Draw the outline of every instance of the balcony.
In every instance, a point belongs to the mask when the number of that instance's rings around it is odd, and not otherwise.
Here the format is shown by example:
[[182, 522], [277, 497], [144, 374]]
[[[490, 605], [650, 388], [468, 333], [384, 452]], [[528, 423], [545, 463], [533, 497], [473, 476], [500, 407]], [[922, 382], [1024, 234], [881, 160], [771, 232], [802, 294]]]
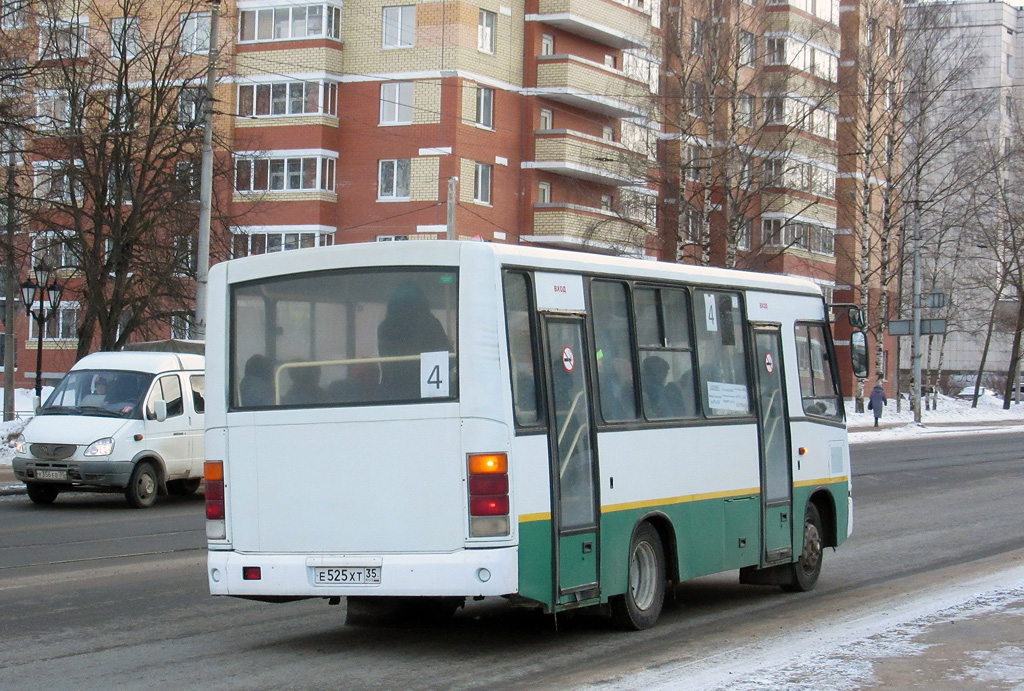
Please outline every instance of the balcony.
[[522, 167], [546, 171], [593, 182], [598, 184], [615, 186], [639, 184], [645, 176], [646, 157], [627, 149], [624, 145], [568, 130], [547, 130], [539, 133], [535, 141], [535, 160], [522, 163]]
[[651, 96], [649, 87], [644, 83], [628, 78], [621, 72], [573, 55], [538, 56], [537, 86], [526, 93], [545, 97], [575, 107], [617, 118], [638, 117], [647, 109]]
[[649, 15], [614, 0], [540, 0], [537, 14], [526, 15], [527, 21], [538, 21], [602, 44], [618, 49], [649, 48], [651, 23]]
[[627, 249], [629, 253], [642, 255], [645, 241], [654, 230], [622, 219], [613, 213], [571, 204], [551, 204], [534, 205], [533, 235], [521, 238], [528, 242], [570, 248], [603, 248], [620, 251]]

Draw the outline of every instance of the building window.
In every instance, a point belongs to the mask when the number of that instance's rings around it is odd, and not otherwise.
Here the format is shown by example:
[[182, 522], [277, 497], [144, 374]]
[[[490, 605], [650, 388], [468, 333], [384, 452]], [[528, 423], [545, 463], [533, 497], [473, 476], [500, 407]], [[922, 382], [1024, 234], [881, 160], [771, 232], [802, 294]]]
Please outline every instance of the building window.
[[474, 201], [478, 203], [487, 204], [491, 204], [491, 193], [492, 165], [479, 162], [475, 164], [474, 187]]
[[752, 223], [752, 219], [748, 218], [743, 218], [739, 223], [736, 229], [735, 245], [738, 250], [743, 251], [749, 251], [751, 247]]
[[141, 31], [138, 17], [113, 17], [110, 22], [111, 38], [111, 55], [117, 60], [128, 60], [136, 58], [141, 48]]
[[178, 161], [175, 165], [174, 191], [177, 199], [188, 201], [198, 201], [200, 192], [199, 185], [199, 177], [197, 165], [191, 161]]
[[494, 90], [490, 88], [478, 86], [476, 93], [476, 124], [488, 128], [493, 128], [493, 112]]
[[553, 129], [553, 112], [551, 109], [543, 108], [540, 111], [540, 130], [549, 130]]
[[[193, 311], [186, 311], [188, 312], [172, 314], [171, 319], [171, 339], [187, 340], [191, 339], [193, 335], [195, 317]], [[193, 376], [193, 380], [197, 377]]]
[[26, 24], [29, 4], [30, 0], [7, 0], [0, 5], [0, 28], [7, 30], [13, 30], [23, 28]]
[[786, 39], [782, 38], [768, 38], [766, 44], [767, 63], [770, 65], [788, 65], [786, 57]]
[[764, 159], [762, 170], [762, 184], [766, 187], [778, 187], [782, 185], [783, 181], [783, 163], [782, 159], [774, 158]]
[[415, 45], [416, 8], [413, 4], [412, 5], [383, 7], [383, 48], [408, 48]]
[[40, 48], [40, 60], [49, 60], [75, 58], [88, 55], [89, 47], [87, 40], [88, 26], [88, 17], [79, 17], [74, 19], [64, 20], [57, 20], [51, 23], [42, 25]]
[[609, 141], [614, 141], [615, 138], [614, 133], [614, 128], [609, 125], [602, 125], [602, 139]]
[[702, 146], [691, 144], [686, 146], [684, 150], [685, 162], [685, 179], [698, 182], [701, 178], [701, 174], [704, 168], [703, 151]]
[[381, 106], [380, 123], [392, 125], [407, 125], [412, 123], [413, 115], [413, 100], [414, 82], [393, 82], [381, 84]]
[[37, 96], [37, 127], [44, 130], [62, 130], [70, 127], [72, 117], [70, 100], [66, 94], [60, 94], [52, 93], [42, 93]]
[[679, 221], [680, 231], [686, 243], [691, 244], [698, 244], [701, 234], [701, 215], [696, 209], [690, 208], [686, 208], [680, 215]]
[[210, 46], [210, 24], [211, 20], [209, 12], [194, 12], [181, 16], [180, 52], [184, 54], [204, 54], [209, 52]]
[[35, 197], [44, 200], [68, 203], [73, 201], [82, 202], [84, 194], [84, 189], [74, 170], [75, 166], [67, 163], [56, 163], [58, 164], [40, 166], [36, 169], [35, 180]]
[[699, 82], [690, 82], [687, 86], [687, 91], [688, 111], [691, 116], [698, 118], [702, 118], [706, 116], [707, 110], [707, 91], [705, 85]]
[[379, 178], [378, 199], [391, 200], [408, 200], [410, 195], [410, 177], [411, 159], [389, 159], [379, 161]]
[[44, 231], [34, 234], [32, 241], [32, 249], [33, 265], [44, 264], [52, 269], [71, 268], [78, 265], [70, 244], [73, 234], [69, 231], [64, 232], [58, 231]]
[[206, 89], [198, 87], [184, 87], [179, 90], [178, 103], [178, 126], [183, 129], [189, 129], [201, 126], [203, 122], [203, 106], [206, 96]]
[[754, 34], [744, 30], [740, 30], [738, 42], [739, 54], [739, 63], [744, 66], [749, 66], [754, 64], [756, 56], [756, 43]]
[[779, 219], [762, 219], [761, 246], [780, 246], [783, 244], [782, 235], [782, 221]]
[[187, 235], [181, 235], [173, 237], [175, 270], [174, 274], [181, 277], [194, 276], [196, 272], [197, 260], [194, 241], [192, 237]]
[[600, 199], [600, 207], [602, 211], [607, 212], [612, 212], [613, 199], [611, 195], [603, 194]]
[[897, 38], [897, 32], [895, 27], [888, 27], [886, 31], [886, 54], [889, 56], [896, 56]]
[[318, 231], [314, 232], [292, 231], [283, 232], [265, 231], [237, 233], [233, 236], [232, 256], [233, 258], [305, 248], [333, 245], [333, 231]]
[[307, 157], [273, 157], [261, 158], [239, 157], [236, 161], [236, 188], [237, 192], [317, 190], [334, 192], [336, 158], [321, 156]]
[[616, 56], [608, 54], [604, 55], [604, 65], [611, 69], [616, 69]]
[[494, 54], [496, 41], [496, 13], [482, 9], [479, 11], [478, 32], [478, 50], [485, 53]]
[[129, 162], [119, 169], [112, 166], [108, 172], [107, 180], [106, 199], [107, 204], [111, 206], [130, 205], [134, 203], [132, 199], [135, 187], [135, 171], [133, 165]]
[[764, 99], [765, 121], [766, 124], [784, 124], [785, 104], [785, 98], [782, 96], [769, 96]]
[[[44, 340], [77, 340], [78, 334], [77, 329], [79, 318], [79, 304], [75, 302], [61, 302], [53, 317], [46, 322], [46, 328], [43, 335]], [[33, 340], [37, 338], [35, 331], [37, 327], [36, 319], [29, 319], [28, 340]], [[33, 304], [33, 312], [43, 307], [41, 303]]]
[[551, 203], [551, 184], [548, 182], [539, 182], [538, 187], [537, 204], [546, 204]]
[[540, 55], [554, 55], [554, 35], [543, 34], [541, 38], [541, 48]]
[[697, 55], [704, 55], [704, 46], [706, 31], [704, 21], [694, 18], [691, 21], [691, 53]]
[[755, 110], [755, 100], [753, 95], [748, 93], [740, 93], [736, 101], [737, 124], [742, 127], [755, 127], [755, 122], [754, 116]]
[[248, 10], [239, 11], [239, 42], [247, 42], [286, 40], [324, 37], [340, 40], [341, 8], [327, 4], [316, 4]]
[[332, 115], [336, 114], [337, 86], [335, 82], [311, 82], [301, 81], [266, 84], [241, 84], [238, 88], [238, 103], [237, 114], [242, 117], [291, 115], [324, 113]]

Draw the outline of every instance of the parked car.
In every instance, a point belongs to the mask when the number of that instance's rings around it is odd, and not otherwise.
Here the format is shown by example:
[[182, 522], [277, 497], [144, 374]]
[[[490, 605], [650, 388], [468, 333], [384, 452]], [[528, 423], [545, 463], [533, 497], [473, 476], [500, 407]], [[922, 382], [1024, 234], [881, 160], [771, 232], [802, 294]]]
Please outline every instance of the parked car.
[[61, 492], [80, 490], [124, 492], [127, 501], [135, 508], [151, 507], [158, 494], [192, 494], [201, 486], [204, 455], [204, 356], [190, 353], [121, 351], [94, 353], [83, 358], [66, 374], [16, 440], [13, 467], [16, 477], [27, 485], [29, 499], [38, 504], [51, 504]]
[[[973, 399], [975, 390], [975, 386], [970, 386], [962, 389], [956, 394], [956, 398], [961, 399]], [[987, 387], [979, 387], [978, 392], [979, 399], [985, 397], [994, 397], [999, 395], [995, 391]]]

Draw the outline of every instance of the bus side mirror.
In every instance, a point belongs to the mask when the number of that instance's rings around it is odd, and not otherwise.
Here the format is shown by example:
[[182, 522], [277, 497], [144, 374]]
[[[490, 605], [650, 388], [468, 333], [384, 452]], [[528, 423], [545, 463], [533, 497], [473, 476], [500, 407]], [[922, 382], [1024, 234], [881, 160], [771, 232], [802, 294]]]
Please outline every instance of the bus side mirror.
[[164, 422], [167, 418], [167, 401], [160, 399], [158, 399], [153, 402], [154, 417], [159, 422]]
[[868, 374], [867, 339], [866, 332], [857, 330], [852, 333], [850, 342], [851, 346], [851, 354], [852, 370], [856, 378], [861, 379], [867, 378]]
[[848, 320], [851, 326], [852, 327], [857, 330], [863, 330], [866, 326], [866, 322], [863, 310], [857, 307], [850, 307], [848, 313]]

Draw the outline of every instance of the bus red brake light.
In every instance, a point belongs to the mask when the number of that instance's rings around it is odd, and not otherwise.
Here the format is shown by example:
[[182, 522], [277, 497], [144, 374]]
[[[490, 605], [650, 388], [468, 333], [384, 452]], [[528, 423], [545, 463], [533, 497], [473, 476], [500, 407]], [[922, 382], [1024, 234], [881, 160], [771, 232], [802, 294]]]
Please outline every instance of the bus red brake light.
[[207, 522], [207, 537], [214, 539], [225, 538], [225, 526], [224, 477], [222, 461], [207, 461], [204, 465], [205, 495], [205, 507]]
[[491, 537], [508, 535], [510, 531], [510, 511], [508, 465], [507, 455], [503, 453], [489, 453], [468, 455], [468, 480], [470, 537]]

